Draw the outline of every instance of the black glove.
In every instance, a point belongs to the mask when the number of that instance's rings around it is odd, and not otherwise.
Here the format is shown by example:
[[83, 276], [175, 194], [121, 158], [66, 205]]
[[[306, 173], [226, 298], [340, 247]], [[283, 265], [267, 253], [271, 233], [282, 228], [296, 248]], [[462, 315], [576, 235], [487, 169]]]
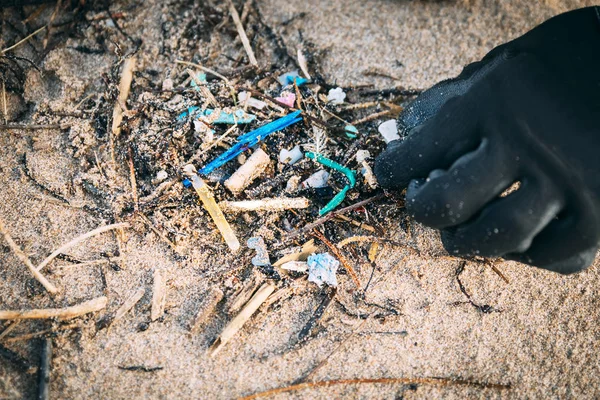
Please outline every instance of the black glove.
[[[589, 266], [595, 258], [600, 236], [600, 7], [590, 7], [562, 14], [549, 20], [517, 39], [494, 49], [481, 61], [467, 66], [457, 78], [441, 82], [422, 94], [402, 112], [398, 121], [399, 129], [407, 138], [389, 143], [387, 150], [378, 157], [374, 172], [383, 188], [402, 189], [407, 186], [406, 208], [417, 221], [442, 230], [442, 240], [450, 254], [465, 255], [500, 256], [562, 273], [576, 272]], [[516, 182], [521, 183], [517, 191], [501, 196]]]

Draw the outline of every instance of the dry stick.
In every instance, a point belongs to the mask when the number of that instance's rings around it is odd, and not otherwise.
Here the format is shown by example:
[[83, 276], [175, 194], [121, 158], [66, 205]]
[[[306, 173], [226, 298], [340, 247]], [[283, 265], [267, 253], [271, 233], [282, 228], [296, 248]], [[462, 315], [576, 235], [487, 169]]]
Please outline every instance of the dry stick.
[[155, 321], [163, 315], [164, 311], [166, 295], [166, 286], [160, 269], [155, 269], [153, 275], [153, 291], [151, 313], [151, 321]]
[[77, 322], [78, 323], [74, 323], [40, 331], [13, 337], [5, 339], [4, 342], [8, 343], [15, 342], [32, 339], [38, 337], [45, 335], [49, 333], [53, 333], [59, 331], [77, 328], [82, 327], [81, 323]]
[[58, 309], [38, 309], [15, 311], [8, 310], [4, 311], [0, 311], [0, 320], [4, 320], [8, 319], [12, 320], [21, 319], [44, 319], [57, 318], [61, 320], [71, 319], [79, 316], [104, 309], [108, 301], [107, 297], [102, 296], [74, 306]]
[[231, 0], [228, 0], [229, 9], [230, 13], [239, 35], [244, 48], [248, 56], [250, 64], [256, 67], [258, 66], [258, 63], [251, 46], [248, 38], [245, 31], [239, 15], [233, 4]]
[[220, 105], [210, 90], [206, 87], [204, 83], [199, 80], [194, 72], [189, 69], [185, 69], [187, 73], [194, 82], [196, 84], [196, 88], [201, 92], [204, 97], [208, 98], [209, 102], [213, 104], [214, 107], [218, 108]]
[[51, 268], [53, 272], [56, 269], [65, 269], [79, 267], [99, 265], [115, 262], [119, 262], [125, 259], [122, 257], [114, 257], [110, 258], [95, 260], [91, 260], [73, 264], [58, 265]]
[[4, 129], [27, 130], [50, 129], [66, 129], [71, 125], [65, 124], [31, 124], [27, 125], [19, 124], [0, 124], [0, 129]]
[[46, 290], [53, 294], [57, 293], [58, 289], [42, 275], [36, 267], [32, 263], [26, 254], [22, 250], [13, 240], [12, 238], [6, 230], [4, 224], [2, 220], [0, 220], [0, 232], [4, 237], [5, 241], [6, 241], [13, 252], [27, 267], [30, 271], [36, 280], [42, 284]]
[[197, 333], [201, 326], [205, 323], [208, 318], [208, 316], [212, 314], [213, 310], [222, 299], [224, 295], [220, 289], [216, 288], [211, 288], [205, 298], [190, 328], [190, 333], [193, 334]]
[[139, 209], [139, 200], [137, 190], [137, 185], [135, 173], [135, 168], [133, 158], [133, 151], [130, 145], [127, 152], [129, 156], [128, 161], [130, 176], [130, 181], [132, 192], [132, 197], [134, 204], [134, 212], [138, 213]]
[[52, 355], [52, 342], [50, 338], [45, 338], [42, 342], [42, 350], [40, 358], [39, 368], [38, 375], [38, 400], [49, 400], [50, 382], [50, 378]]
[[265, 283], [254, 295], [235, 318], [227, 325], [211, 347], [210, 351], [211, 353], [211, 357], [214, 357], [224, 346], [243, 326], [258, 309], [267, 298], [272, 294], [275, 289], [274, 285], [267, 283]]
[[16, 328], [22, 321], [23, 320], [17, 320], [13, 322], [1, 333], [0, 334], [0, 340], [1, 342], [3, 338]]
[[351, 122], [350, 124], [355, 126], [360, 124], [374, 120], [386, 115], [390, 114], [390, 110], [387, 110], [373, 114], [370, 115], [361, 119]]
[[348, 212], [366, 205], [372, 202], [379, 200], [384, 197], [384, 194], [380, 194], [359, 202], [347, 207], [340, 209], [340, 210], [331, 212], [325, 216], [289, 234], [286, 239], [290, 240], [304, 233], [308, 232], [339, 215], [344, 214]]
[[157, 236], [171, 247], [173, 251], [180, 254], [180, 251], [178, 247], [161, 232], [158, 230], [145, 214], [144, 214], [140, 212], [136, 215], [157, 235]]
[[196, 67], [219, 78], [223, 80], [230, 90], [230, 94], [234, 102], [236, 101], [235, 96], [235, 89], [231, 83], [228, 78], [217, 72], [211, 69], [198, 64], [181, 60], [174, 61], [178, 64]]
[[4, 55], [7, 52], [14, 49], [27, 41], [48, 27], [48, 25], [45, 25], [32, 33], [13, 45], [0, 51], [0, 55]]
[[285, 393], [293, 391], [300, 390], [307, 388], [328, 387], [336, 385], [361, 384], [426, 384], [442, 386], [450, 386], [455, 385], [476, 387], [486, 389], [510, 389], [512, 385], [508, 384], [484, 383], [480, 382], [460, 379], [445, 378], [362, 378], [322, 381], [302, 383], [285, 387], [273, 389], [240, 398], [239, 400], [248, 400], [266, 397], [281, 393]]
[[144, 287], [141, 287], [123, 303], [119, 309], [117, 310], [111, 323], [111, 325], [118, 321], [120, 319], [130, 310], [136, 305], [143, 296], [145, 292]]
[[43, 41], [43, 49], [45, 50], [46, 48], [52, 33], [52, 25], [58, 13], [58, 11], [62, 5], [62, 0], [58, 0], [56, 3], [55, 9], [51, 15], [49, 22], [47, 25], [48, 29], [46, 33], [46, 36]]
[[328, 247], [341, 262], [344, 267], [348, 272], [357, 288], [360, 289], [361, 287], [361, 283], [356, 272], [339, 248], [329, 241], [321, 232], [316, 229], [314, 229], [312, 234], [316, 237]]
[[3, 115], [5, 124], [9, 123], [8, 122], [8, 114], [6, 96], [6, 88], [5, 81], [6, 80], [2, 79], [2, 85], [3, 105]]
[[96, 235], [115, 229], [125, 228], [130, 227], [130, 223], [117, 223], [97, 228], [87, 233], [75, 238], [69, 242], [63, 245], [56, 250], [51, 254], [37, 266], [36, 271], [40, 271], [47, 265], [55, 258], [69, 249], [87, 239]]
[[191, 157], [188, 161], [183, 164], [182, 163], [182, 167], [186, 165], [191, 164], [195, 161], [201, 156], [210, 150], [221, 142], [232, 132], [238, 128], [237, 125], [233, 125], [222, 135], [217, 139], [208, 147], [200, 151]]
[[121, 76], [121, 80], [119, 86], [119, 94], [113, 110], [112, 132], [114, 136], [119, 137], [121, 130], [120, 124], [121, 125], [123, 118], [123, 110], [121, 105], [126, 103], [130, 90], [133, 77], [133, 71], [136, 64], [136, 60], [135, 55], [125, 60]]

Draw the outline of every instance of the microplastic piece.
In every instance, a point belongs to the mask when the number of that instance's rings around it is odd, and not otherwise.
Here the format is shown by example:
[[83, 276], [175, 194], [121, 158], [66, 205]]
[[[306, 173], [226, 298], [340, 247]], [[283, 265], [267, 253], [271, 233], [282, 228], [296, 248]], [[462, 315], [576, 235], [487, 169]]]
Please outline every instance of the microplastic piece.
[[[243, 109], [238, 109], [232, 112], [228, 112], [221, 110], [217, 110], [209, 109], [201, 110], [200, 107], [192, 106], [178, 116], [178, 120], [183, 120], [189, 116], [196, 118], [205, 117], [210, 117], [209, 123], [214, 124], [248, 124], [256, 119], [255, 115], [247, 113]], [[219, 114], [212, 115], [216, 112]]]
[[322, 208], [319, 212], [320, 215], [324, 215], [335, 209], [338, 205], [342, 203], [346, 196], [347, 192], [355, 186], [356, 182], [356, 173], [352, 170], [342, 165], [319, 154], [316, 154], [312, 152], [307, 152], [305, 157], [312, 159], [321, 164], [338, 171], [345, 175], [349, 183], [331, 199], [329, 203]]
[[255, 145], [272, 133], [283, 129], [302, 120], [302, 117], [300, 117], [301, 111], [299, 110], [294, 112], [260, 127], [252, 131], [238, 137], [238, 142], [215, 159], [198, 172], [202, 175], [206, 175], [233, 159], [245, 150]]
[[295, 80], [296, 86], [300, 86], [308, 82], [308, 80], [299, 76], [298, 70], [294, 70], [283, 74], [281, 75], [277, 78], [279, 82], [282, 86], [293, 85]]
[[238, 98], [239, 102], [243, 105], [247, 105], [254, 108], [261, 110], [267, 106], [265, 102], [252, 97], [250, 95], [248, 92], [243, 91], [238, 93]]
[[279, 162], [286, 164], [293, 165], [305, 156], [301, 149], [299, 145], [297, 145], [290, 150], [282, 149], [279, 155]]
[[296, 100], [296, 96], [295, 94], [290, 92], [284, 91], [281, 95], [281, 96], [275, 98], [277, 101], [288, 106], [289, 107], [294, 107], [294, 105]]
[[289, 271], [300, 272], [307, 272], [309, 267], [308, 266], [307, 262], [303, 261], [290, 261], [281, 265], [281, 268]]
[[327, 286], [337, 287], [337, 282], [336, 273], [340, 262], [328, 253], [321, 253], [309, 256], [307, 261], [309, 274], [308, 279], [311, 282], [315, 283], [321, 288], [324, 282]]
[[343, 89], [339, 87], [338, 87], [334, 89], [330, 89], [327, 96], [328, 101], [332, 104], [336, 105], [343, 104], [346, 97], [346, 93], [344, 93]]
[[386, 121], [379, 125], [378, 129], [380, 133], [383, 137], [386, 143], [396, 140], [400, 139], [398, 132], [396, 121], [395, 119], [391, 119]]
[[346, 125], [344, 129], [346, 136], [352, 139], [356, 138], [358, 135], [358, 129], [353, 125]]
[[327, 181], [330, 175], [327, 171], [323, 170], [319, 170], [307, 178], [303, 183], [303, 187], [319, 188], [328, 187]]
[[251, 262], [255, 266], [270, 266], [271, 264], [269, 258], [268, 252], [263, 238], [259, 236], [248, 239], [247, 244], [248, 248], [256, 250], [256, 256], [252, 258]]
[[257, 148], [252, 155], [248, 158], [244, 164], [237, 169], [232, 176], [223, 183], [232, 193], [237, 194], [244, 190], [255, 179], [263, 173], [270, 163], [270, 159], [267, 153], [264, 152], [261, 148]]

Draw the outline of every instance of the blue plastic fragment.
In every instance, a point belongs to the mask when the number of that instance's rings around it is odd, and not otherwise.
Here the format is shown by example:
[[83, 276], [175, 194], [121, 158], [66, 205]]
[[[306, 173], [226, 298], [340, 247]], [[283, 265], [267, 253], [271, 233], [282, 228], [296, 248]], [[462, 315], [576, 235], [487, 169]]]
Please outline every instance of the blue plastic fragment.
[[346, 136], [352, 139], [356, 138], [358, 133], [358, 129], [353, 125], [349, 124], [350, 125], [346, 125], [344, 129], [345, 131]]
[[295, 70], [283, 74], [281, 75], [277, 78], [279, 82], [282, 86], [293, 85], [295, 80], [297, 86], [300, 86], [308, 82], [308, 80], [300, 76], [297, 70]]
[[[251, 122], [255, 120], [256, 116], [252, 114], [247, 113], [241, 109], [237, 109], [233, 113], [229, 113], [221, 110], [218, 118], [211, 122], [214, 124], [246, 124]], [[213, 114], [214, 110], [210, 109], [201, 110], [200, 107], [192, 106], [187, 109], [188, 110], [183, 112], [177, 117], [180, 122], [185, 119], [189, 116], [196, 118], [203, 116], [209, 116]]]
[[337, 285], [336, 273], [340, 262], [328, 253], [321, 253], [319, 254], [313, 254], [309, 256], [307, 261], [309, 274], [308, 281], [316, 283], [320, 288], [324, 283], [335, 288]]
[[198, 173], [202, 175], [206, 175], [210, 173], [236, 157], [245, 150], [255, 145], [272, 133], [283, 129], [293, 124], [302, 120], [302, 117], [299, 117], [301, 111], [299, 110], [294, 112], [260, 127], [252, 131], [238, 137], [238, 142], [215, 159], [202, 168]]
[[182, 182], [183, 186], [186, 188], [188, 188], [192, 186], [192, 182], [189, 179], [185, 178]]
[[256, 256], [251, 259], [253, 266], [261, 266], [266, 267], [271, 265], [269, 257], [265, 243], [263, 238], [259, 236], [250, 238], [247, 242], [247, 246], [251, 249], [254, 249], [256, 252]]

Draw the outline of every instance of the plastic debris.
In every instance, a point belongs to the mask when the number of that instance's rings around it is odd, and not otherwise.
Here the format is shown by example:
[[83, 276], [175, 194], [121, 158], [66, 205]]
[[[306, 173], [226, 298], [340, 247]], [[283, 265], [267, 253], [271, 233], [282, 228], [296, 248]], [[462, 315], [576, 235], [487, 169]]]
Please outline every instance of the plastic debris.
[[281, 265], [281, 268], [289, 271], [300, 272], [307, 272], [309, 267], [308, 266], [307, 262], [303, 261], [290, 261]]
[[232, 201], [223, 201], [218, 204], [223, 211], [230, 212], [267, 211], [279, 211], [291, 209], [301, 209], [309, 207], [309, 200], [303, 197], [295, 198], [284, 198], [269, 198], [258, 200]]
[[252, 97], [251, 96], [248, 92], [243, 91], [238, 93], [238, 101], [244, 105], [249, 105], [247, 106], [252, 107], [261, 110], [267, 106], [265, 102]]
[[230, 249], [235, 252], [240, 249], [240, 243], [216, 202], [212, 193], [209, 188], [197, 174], [194, 166], [190, 164], [184, 167], [183, 170], [191, 184], [194, 187], [204, 206], [210, 215]]
[[379, 125], [378, 129], [380, 133], [383, 137], [387, 144], [392, 141], [400, 139], [400, 136], [398, 135], [398, 131], [395, 119], [391, 119], [386, 121]]
[[293, 93], [287, 91], [283, 91], [285, 92], [282, 92], [281, 96], [275, 98], [277, 101], [288, 106], [289, 107], [294, 107], [294, 106], [296, 99], [296, 95]]
[[345, 199], [347, 192], [355, 186], [356, 182], [356, 175], [354, 171], [342, 165], [319, 154], [308, 152], [305, 157], [312, 159], [321, 164], [338, 171], [345, 175], [348, 180], [348, 184], [337, 194], [333, 197], [329, 203], [319, 211], [320, 216], [328, 213], [337, 207]]
[[337, 87], [337, 88], [329, 90], [327, 97], [328, 102], [335, 105], [343, 104], [346, 97], [346, 93], [344, 93], [343, 89], [339, 87]]
[[232, 112], [228, 112], [223, 110], [219, 110], [207, 109], [201, 110], [200, 107], [192, 106], [178, 116], [178, 120], [183, 120], [189, 116], [196, 118], [208, 117], [206, 122], [212, 124], [248, 124], [256, 119], [255, 115], [247, 113], [242, 109], [238, 109]]
[[308, 257], [307, 261], [309, 274], [308, 279], [311, 282], [315, 283], [321, 288], [324, 282], [327, 286], [337, 287], [337, 282], [336, 273], [340, 262], [328, 253], [322, 253], [320, 254], [314, 254]]
[[319, 170], [310, 176], [302, 183], [303, 187], [308, 188], [308, 187], [315, 188], [322, 188], [328, 186], [327, 181], [330, 175], [327, 171], [323, 170]]
[[246, 161], [242, 166], [240, 166], [230, 178], [226, 180], [224, 184], [232, 193], [237, 194], [244, 190], [248, 185], [266, 169], [270, 161], [269, 157], [262, 149], [258, 148]]
[[349, 125], [346, 125], [344, 129], [346, 136], [353, 139], [357, 137], [358, 135], [358, 129], [353, 125]]
[[168, 177], [168, 173], [164, 170], [160, 170], [156, 175], [156, 179], [155, 177], [154, 183], [159, 183], [167, 179]]
[[308, 80], [299, 76], [298, 70], [294, 70], [283, 74], [281, 75], [277, 78], [279, 82], [282, 86], [293, 85], [295, 80], [296, 86], [300, 86], [308, 82]]
[[299, 110], [260, 127], [239, 137], [237, 143], [203, 168], [198, 172], [202, 175], [206, 175], [234, 158], [245, 150], [255, 145], [272, 133], [283, 129], [293, 124], [302, 120], [300, 116], [301, 111]]
[[282, 149], [279, 155], [279, 162], [291, 165], [295, 164], [297, 162], [305, 156], [301, 149], [299, 145], [297, 145], [290, 150]]
[[314, 243], [314, 239], [311, 240], [303, 244], [299, 251], [289, 254], [287, 254], [282, 257], [272, 265], [276, 267], [281, 266], [286, 263], [292, 261], [305, 261], [312, 254], [318, 251], [318, 247]]
[[251, 259], [253, 266], [270, 266], [271, 264], [269, 258], [268, 252], [263, 238], [259, 236], [250, 238], [247, 242], [247, 246], [251, 249], [256, 250], [256, 256]]
[[362, 165], [361, 173], [363, 174], [368, 185], [373, 189], [377, 188], [378, 183], [376, 178], [371, 167], [366, 160], [371, 156], [368, 150], [359, 150], [356, 154], [356, 159], [358, 163]]
[[302, 179], [298, 176], [293, 176], [287, 181], [285, 191], [288, 193], [295, 193], [298, 189], [300, 185], [300, 179]]

